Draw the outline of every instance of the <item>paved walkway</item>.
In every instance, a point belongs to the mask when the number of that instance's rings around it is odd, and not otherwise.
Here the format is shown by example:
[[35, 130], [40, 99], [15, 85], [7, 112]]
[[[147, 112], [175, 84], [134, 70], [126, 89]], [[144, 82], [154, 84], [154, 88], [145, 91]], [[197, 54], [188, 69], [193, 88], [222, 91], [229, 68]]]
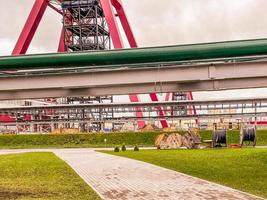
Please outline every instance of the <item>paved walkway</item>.
[[[38, 151], [52, 151], [59, 157], [68, 163], [103, 199], [110, 200], [191, 200], [255, 200], [260, 198], [226, 187], [212, 183], [173, 171], [142, 162], [124, 158], [98, 153], [90, 149], [64, 149], [60, 150], [35, 150]], [[32, 150], [7, 150], [5, 151], [0, 151], [0, 154], [11, 153], [16, 153], [34, 151]]]

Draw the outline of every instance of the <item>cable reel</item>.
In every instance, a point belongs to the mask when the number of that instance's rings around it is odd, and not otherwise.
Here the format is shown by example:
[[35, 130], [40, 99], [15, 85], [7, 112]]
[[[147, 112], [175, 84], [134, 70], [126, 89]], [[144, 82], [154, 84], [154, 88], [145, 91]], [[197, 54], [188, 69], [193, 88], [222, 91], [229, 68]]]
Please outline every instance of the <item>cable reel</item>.
[[248, 146], [252, 144], [253, 147], [257, 146], [256, 145], [256, 128], [255, 126], [251, 127], [247, 126], [245, 127], [240, 129], [240, 143], [241, 147], [245, 145]]
[[224, 130], [214, 130], [212, 136], [212, 146], [213, 148], [220, 147], [227, 147], [227, 133], [226, 129], [222, 129]]

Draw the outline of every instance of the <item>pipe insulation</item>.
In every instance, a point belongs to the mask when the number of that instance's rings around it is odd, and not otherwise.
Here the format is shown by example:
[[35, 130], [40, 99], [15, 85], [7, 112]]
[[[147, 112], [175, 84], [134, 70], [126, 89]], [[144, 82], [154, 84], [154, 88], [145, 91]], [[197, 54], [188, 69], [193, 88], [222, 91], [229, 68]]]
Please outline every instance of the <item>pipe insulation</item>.
[[182, 62], [197, 60], [217, 59], [226, 58], [244, 57], [251, 56], [267, 55], [267, 39], [258, 39], [254, 40], [233, 41], [227, 42], [207, 43], [186, 45], [170, 46], [143, 48], [115, 50], [64, 53], [40, 54], [36, 55], [16, 56], [10, 56], [0, 57], [0, 70], [19, 70], [61, 68], [90, 67], [100, 66], [114, 68], [124, 66], [131, 67], [131, 65], [142, 65], [154, 63], [157, 64], [163, 63]]

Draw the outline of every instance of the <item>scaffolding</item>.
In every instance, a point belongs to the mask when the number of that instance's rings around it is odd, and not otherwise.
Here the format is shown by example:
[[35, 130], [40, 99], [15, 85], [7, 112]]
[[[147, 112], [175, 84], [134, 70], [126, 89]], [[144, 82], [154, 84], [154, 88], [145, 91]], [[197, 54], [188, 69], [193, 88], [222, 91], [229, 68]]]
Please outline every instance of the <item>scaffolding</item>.
[[[77, 114], [73, 115], [69, 115], [69, 114], [65, 115], [64, 118], [70, 120], [71, 117], [78, 118], [82, 120], [79, 124], [80, 130], [83, 132], [90, 131], [94, 131], [99, 132], [104, 130], [105, 128], [105, 124], [103, 119], [112, 118], [114, 117], [114, 113], [113, 110], [105, 110], [101, 108], [95, 108], [93, 113], [91, 110], [82, 109], [80, 110], [82, 111]], [[102, 96], [94, 97], [91, 96], [87, 97], [70, 97], [62, 100], [67, 102], [61, 102], [61, 103], [73, 105], [82, 104], [92, 104], [97, 106], [97, 105], [105, 103], [113, 103], [113, 96]], [[83, 120], [88, 118], [91, 118], [93, 121], [90, 125], [89, 127], [87, 123], [82, 122]], [[66, 124], [65, 128], [72, 128], [74, 127], [70, 127], [70, 124]]]
[[65, 45], [65, 51], [77, 51], [100, 50], [111, 49], [110, 33], [109, 33], [104, 13], [99, 0], [66, 0], [62, 2], [63, 20], [63, 25]]
[[[104, 50], [111, 49], [111, 44], [110, 35], [104, 13], [101, 4], [98, 0], [64, 0], [61, 4], [63, 15], [63, 23], [64, 39], [65, 51], [72, 52], [81, 51]], [[93, 113], [89, 113], [84, 110], [76, 116], [70, 115], [64, 116], [65, 119], [71, 120], [73, 117], [82, 119], [79, 125], [82, 132], [90, 129], [92, 131], [102, 131], [105, 126], [102, 119], [109, 117], [113, 117], [113, 113], [106, 113], [99, 109], [98, 112]], [[64, 99], [62, 103], [71, 104], [76, 104], [101, 103], [106, 102], [113, 103], [113, 96], [105, 96], [103, 97], [82, 97], [68, 98]], [[94, 121], [89, 128], [86, 123], [82, 122], [82, 121], [89, 116], [94, 119], [95, 123]], [[74, 126], [74, 124], [66, 123], [64, 127], [66, 128], [70, 128]]]
[[[187, 94], [183, 92], [175, 92], [177, 93], [173, 93], [173, 101], [183, 101], [187, 100]], [[183, 116], [187, 114], [188, 112], [188, 110], [186, 106], [181, 106], [180, 109], [179, 109], [175, 111], [172, 111], [177, 113], [173, 113], [174, 115], [179, 116]]]
[[[12, 130], [17, 133], [22, 132], [43, 132], [50, 133], [57, 129], [76, 129], [82, 132], [95, 132], [97, 125], [113, 124], [115, 128], [111, 130], [119, 130], [125, 123], [131, 123], [136, 125], [139, 118], [134, 116], [136, 106], [140, 107], [142, 112], [146, 115], [142, 119], [148, 122], [152, 119], [156, 122], [160, 120], [156, 114], [160, 105], [164, 113], [168, 113], [165, 116], [168, 121], [173, 121], [173, 124], [181, 124], [181, 121], [193, 123], [191, 121], [196, 119], [201, 120], [201, 124], [198, 124], [200, 128], [209, 123], [220, 123], [225, 122], [229, 123], [229, 127], [234, 123], [244, 122], [248, 124], [256, 124], [266, 126], [267, 106], [267, 99], [249, 99], [217, 100], [181, 101], [137, 103], [105, 103], [103, 98], [101, 103], [93, 103], [87, 104], [84, 102], [97, 101], [94, 99], [86, 99], [80, 104], [77, 103], [78, 98], [68, 99], [74, 103], [69, 104], [56, 104], [32, 106], [0, 107], [0, 132], [8, 132]], [[184, 107], [189, 108], [195, 106], [197, 114], [187, 112], [181, 116]], [[3, 120], [5, 116], [9, 116], [9, 120]], [[57, 99], [58, 103], [65, 99]], [[175, 114], [171, 115], [171, 110]], [[113, 116], [108, 114], [113, 112]], [[100, 119], [99, 113], [102, 114]]]

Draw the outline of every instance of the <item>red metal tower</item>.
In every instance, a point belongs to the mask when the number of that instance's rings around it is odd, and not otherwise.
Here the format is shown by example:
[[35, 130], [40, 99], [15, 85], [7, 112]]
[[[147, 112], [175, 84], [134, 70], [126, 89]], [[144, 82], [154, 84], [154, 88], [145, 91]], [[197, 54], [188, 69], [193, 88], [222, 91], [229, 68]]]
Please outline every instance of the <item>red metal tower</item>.
[[[25, 54], [27, 51], [42, 19], [47, 8], [51, 8], [63, 16], [63, 26], [58, 47], [58, 52], [82, 50], [106, 49], [111, 47], [109, 41], [112, 41], [114, 48], [124, 48], [124, 46], [118, 24], [119, 20], [121, 24], [131, 48], [137, 48], [137, 43], [123, 7], [121, 0], [36, 0], [26, 22], [13, 51], [11, 55], [16, 55]], [[161, 107], [157, 108], [161, 124], [163, 128], [168, 127], [168, 124], [164, 117], [164, 113]], [[131, 102], [140, 102], [138, 95], [130, 94], [129, 97]], [[141, 119], [143, 115], [141, 108], [136, 107], [136, 116]], [[149, 98], [153, 101], [159, 101], [158, 97], [156, 93], [152, 93]], [[144, 121], [140, 120], [138, 122], [138, 127], [141, 128], [145, 125]], [[84, 8], [90, 4], [94, 4], [91, 8], [91, 10]], [[189, 99], [192, 99], [192, 94], [188, 94]], [[84, 10], [84, 14], [80, 12]], [[107, 32], [106, 25], [109, 30]], [[170, 98], [166, 98], [167, 101]]]

